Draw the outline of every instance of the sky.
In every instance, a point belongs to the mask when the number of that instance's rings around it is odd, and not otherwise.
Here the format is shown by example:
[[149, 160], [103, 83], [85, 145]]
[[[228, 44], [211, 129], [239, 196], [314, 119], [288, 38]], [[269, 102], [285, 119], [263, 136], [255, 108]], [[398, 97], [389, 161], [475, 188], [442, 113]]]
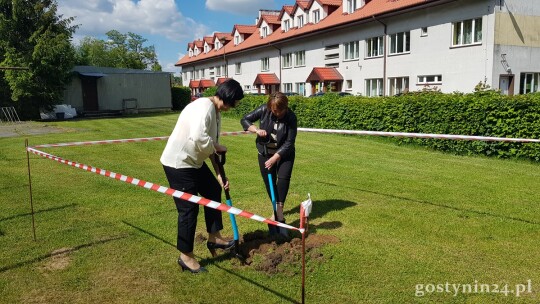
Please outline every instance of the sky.
[[106, 32], [113, 29], [125, 34], [131, 32], [139, 35], [148, 40], [143, 46], [154, 45], [162, 70], [172, 72], [179, 76], [180, 68], [173, 65], [186, 54], [187, 44], [198, 38], [211, 35], [215, 32], [231, 32], [235, 24], [241, 24], [250, 25], [255, 24], [259, 9], [267, 9], [280, 10], [283, 5], [293, 5], [296, 0], [57, 0], [58, 6], [58, 13], [64, 17], [74, 17], [73, 25], [79, 26], [73, 38], [75, 45], [84, 37], [94, 37], [100, 39], [106, 39]]

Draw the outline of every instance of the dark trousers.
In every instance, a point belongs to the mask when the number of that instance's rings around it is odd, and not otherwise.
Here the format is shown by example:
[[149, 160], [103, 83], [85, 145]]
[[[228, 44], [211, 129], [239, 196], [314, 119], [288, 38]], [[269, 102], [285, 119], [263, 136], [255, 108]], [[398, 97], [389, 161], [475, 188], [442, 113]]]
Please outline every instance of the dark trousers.
[[[206, 164], [205, 162], [202, 167], [198, 169], [192, 168], [185, 168], [177, 169], [165, 166], [163, 167], [171, 188], [191, 194], [201, 196], [208, 199], [219, 202], [221, 201], [221, 186]], [[177, 245], [178, 250], [183, 253], [189, 253], [193, 251], [196, 226], [199, 209], [199, 205], [191, 202], [174, 197], [174, 201], [178, 212], [178, 222]], [[223, 229], [222, 219], [222, 215], [220, 211], [212, 208], [204, 207], [204, 211], [206, 227], [208, 233], [214, 233]]]
[[[272, 174], [273, 185], [276, 202], [286, 203], [285, 202], [289, 188], [295, 157], [294, 153], [286, 158], [281, 159], [270, 169], [270, 173]], [[258, 154], [258, 159], [261, 175], [265, 184], [268, 195], [271, 199], [268, 176], [269, 171], [265, 167], [264, 163], [272, 156], [268, 154], [268, 157]]]

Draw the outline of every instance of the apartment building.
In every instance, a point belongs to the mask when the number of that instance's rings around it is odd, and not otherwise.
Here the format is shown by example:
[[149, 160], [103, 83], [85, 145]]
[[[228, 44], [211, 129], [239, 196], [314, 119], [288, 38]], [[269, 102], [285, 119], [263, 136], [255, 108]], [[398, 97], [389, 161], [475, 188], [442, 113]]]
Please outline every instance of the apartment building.
[[456, 91], [472, 92], [477, 84], [482, 83], [510, 95], [540, 91], [540, 6], [537, 0], [299, 0], [279, 10], [260, 10], [254, 25], [234, 25], [230, 33], [215, 33], [188, 44], [187, 54], [175, 64], [181, 68], [184, 82], [189, 84], [195, 94], [228, 78], [233, 78], [241, 83], [246, 93], [295, 92], [306, 97], [319, 92], [335, 91], [367, 96], [389, 96], [430, 87], [448, 93]]

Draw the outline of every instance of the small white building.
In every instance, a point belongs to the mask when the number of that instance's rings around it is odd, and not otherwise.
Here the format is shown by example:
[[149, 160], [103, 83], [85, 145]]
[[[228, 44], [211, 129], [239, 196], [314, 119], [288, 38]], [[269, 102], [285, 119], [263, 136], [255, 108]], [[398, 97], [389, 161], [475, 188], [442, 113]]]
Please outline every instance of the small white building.
[[188, 54], [175, 64], [182, 68], [184, 84], [194, 80], [216, 80], [220, 77], [231, 77], [240, 82], [247, 93], [294, 92], [307, 96], [323, 91], [343, 91], [366, 96], [385, 96], [398, 94], [408, 90], [414, 91], [429, 87], [448, 93], [456, 91], [471, 92], [480, 82], [509, 95], [539, 91], [540, 65], [540, 6], [537, 0], [315, 0], [303, 1], [299, 0], [276, 11], [261, 10], [254, 25], [235, 25], [231, 34], [232, 38], [202, 49], [197, 46], [198, 41], [188, 44]]
[[170, 110], [172, 106], [171, 95], [171, 74], [167, 72], [157, 72], [145, 70], [111, 68], [105, 67], [81, 66], [74, 66], [72, 81], [65, 90], [63, 103], [70, 105], [80, 113], [86, 114], [104, 112], [131, 113], [161, 111]]

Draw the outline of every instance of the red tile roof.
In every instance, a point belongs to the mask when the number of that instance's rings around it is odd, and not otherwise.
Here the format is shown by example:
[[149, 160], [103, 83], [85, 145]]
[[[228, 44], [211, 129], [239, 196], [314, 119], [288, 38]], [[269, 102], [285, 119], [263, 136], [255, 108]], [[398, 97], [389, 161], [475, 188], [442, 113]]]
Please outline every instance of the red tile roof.
[[[276, 43], [299, 37], [316, 32], [334, 30], [342, 26], [346, 26], [352, 23], [373, 20], [373, 16], [379, 16], [383, 14], [410, 8], [420, 5], [439, 2], [444, 0], [373, 0], [351, 14], [344, 14], [341, 8], [337, 8], [333, 12], [316, 24], [309, 23], [301, 28], [291, 28], [288, 32], [276, 31], [262, 39], [259, 35], [252, 35], [248, 37], [241, 43], [237, 45], [230, 43], [225, 46], [223, 53], [230, 54], [256, 47], [263, 44]], [[176, 65], [182, 65], [219, 56], [222, 56], [222, 52], [209, 52], [190, 57], [186, 55], [177, 62]], [[235, 25], [233, 29], [233, 34], [236, 29], [242, 30], [249, 29], [252, 33], [256, 31], [256, 26], [239, 25]]]
[[217, 85], [219, 85], [229, 79], [231, 78], [229, 78], [221, 77], [217, 79], [216, 84]]
[[309, 75], [307, 79], [306, 78], [306, 82], [319, 81], [336, 81], [343, 80], [342, 76], [336, 68], [330, 67], [315, 67]]
[[284, 5], [278, 17], [279, 17], [280, 21], [281, 20], [285, 12], [286, 13], [290, 16], [294, 8], [294, 5]]
[[275, 73], [271, 73], [263, 74], [265, 73], [261, 73], [259, 74], [258, 74], [253, 84], [254, 85], [263, 85], [280, 84], [280, 80], [279, 79], [276, 75]]
[[[316, 1], [323, 5], [336, 6], [341, 6], [342, 4], [342, 0], [313, 0]], [[310, 6], [311, 8], [311, 5]]]
[[266, 23], [270, 25], [275, 24], [280, 25], [281, 23], [280, 19], [279, 21], [279, 16], [275, 15], [263, 15], [260, 19], [258, 23], [257, 22], [257, 27], [261, 27], [260, 26], [263, 20], [267, 22]]
[[236, 29], [239, 33], [244, 34], [252, 34], [257, 30], [257, 26], [255, 25], [237, 25], [239, 24], [235, 25], [232, 32], [234, 33]]
[[210, 79], [201, 79], [199, 82], [199, 87], [201, 88], [205, 88], [214, 87], [215, 85], [214, 81]]
[[189, 87], [192, 88], [198, 88], [199, 86], [199, 81], [197, 80], [191, 80], [189, 84]]
[[194, 45], [198, 47], [200, 49], [202, 48], [204, 44], [202, 40], [196, 40], [198, 41], [194, 41]]
[[297, 0], [295, 6], [297, 6], [305, 10], [306, 9], [309, 7], [310, 1], [308, 0]]
[[203, 38], [206, 43], [210, 45], [213, 45], [214, 44], [214, 40], [213, 38], [215, 37], [211, 36], [206, 36]]

